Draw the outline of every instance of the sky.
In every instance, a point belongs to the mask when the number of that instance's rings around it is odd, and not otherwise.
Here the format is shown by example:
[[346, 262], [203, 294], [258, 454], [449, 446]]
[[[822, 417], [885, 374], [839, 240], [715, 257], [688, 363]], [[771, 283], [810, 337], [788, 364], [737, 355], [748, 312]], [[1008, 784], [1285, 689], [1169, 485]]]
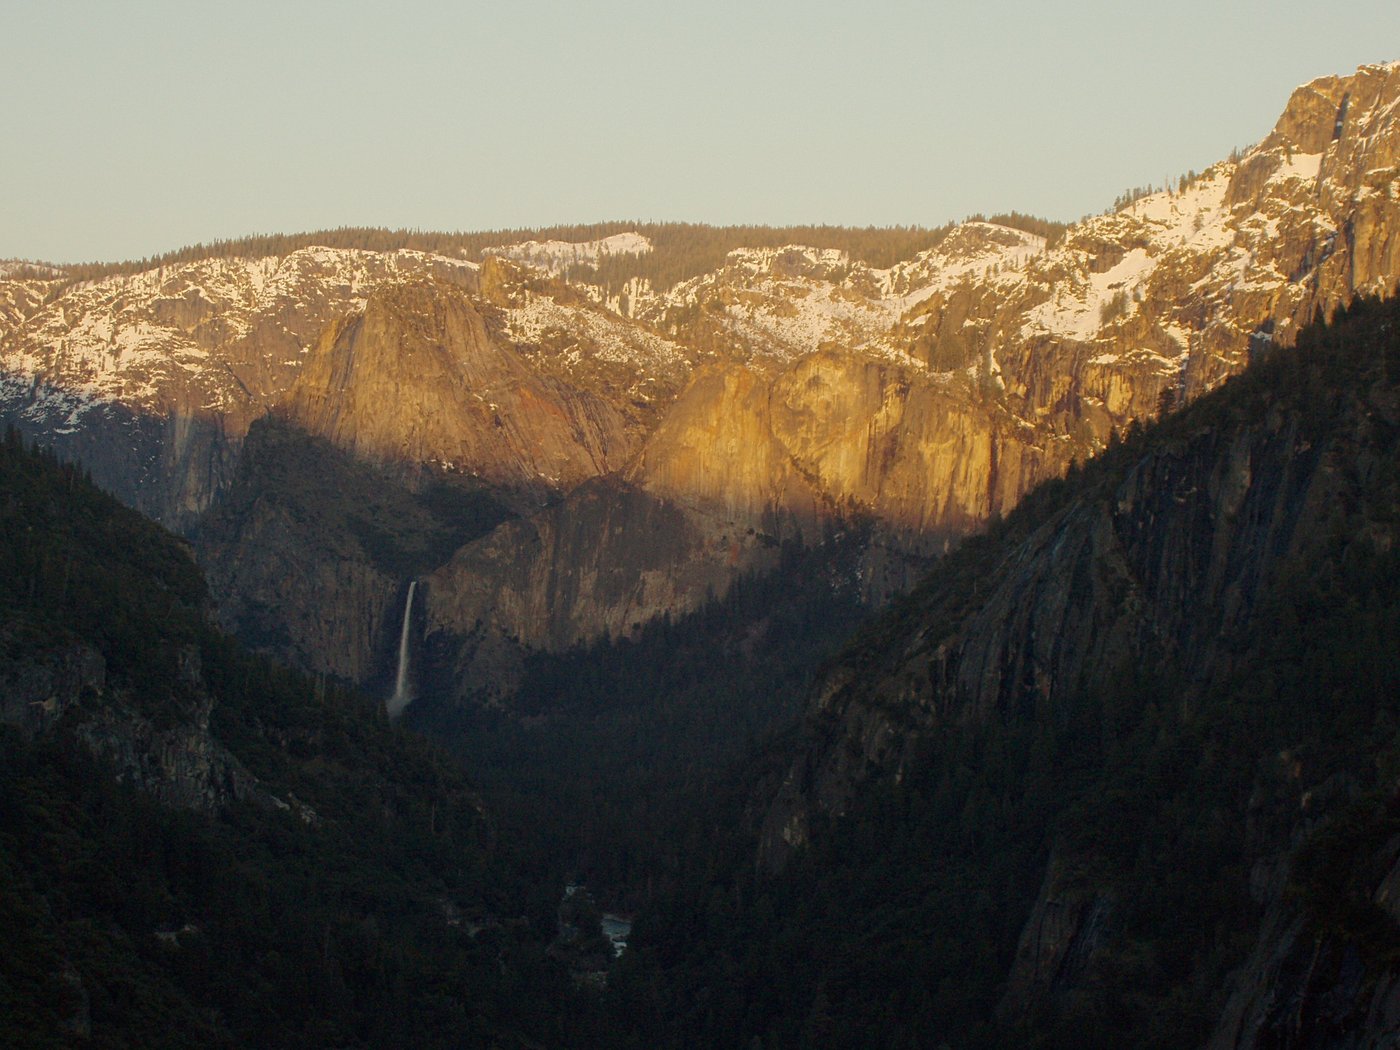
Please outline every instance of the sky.
[[394, 3], [0, 0], [0, 62], [10, 89], [0, 111], [0, 257], [62, 262], [137, 259], [201, 241], [346, 226], [473, 230], [624, 219], [766, 224], [935, 225], [977, 212], [1019, 211], [1066, 221], [1106, 209], [1120, 192], [1202, 169], [1268, 134], [1295, 85], [1400, 56], [1400, 2], [1161, 0], [1155, 4], [990, 0], [973, 3], [794, 0], [692, 3], [514, 0]]

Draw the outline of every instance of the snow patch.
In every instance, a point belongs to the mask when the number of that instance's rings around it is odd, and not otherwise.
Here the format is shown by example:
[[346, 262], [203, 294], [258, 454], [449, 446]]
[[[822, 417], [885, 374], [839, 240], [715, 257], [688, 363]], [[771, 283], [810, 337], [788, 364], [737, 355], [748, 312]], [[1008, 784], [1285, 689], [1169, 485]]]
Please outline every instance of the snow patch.
[[546, 296], [526, 291], [523, 304], [505, 311], [507, 335], [516, 343], [536, 346], [566, 340], [571, 344], [563, 353], [570, 365], [581, 364], [585, 356], [583, 344], [588, 344], [590, 356], [600, 361], [628, 365], [650, 376], [676, 373], [688, 364], [687, 351], [679, 345], [603, 310], [565, 306]]
[[1295, 154], [1285, 157], [1283, 162], [1270, 178], [1270, 182], [1279, 182], [1296, 179], [1312, 182], [1317, 179], [1323, 154], [1316, 154]]
[[529, 241], [517, 244], [486, 248], [483, 253], [504, 258], [560, 275], [572, 267], [584, 266], [596, 269], [604, 258], [612, 256], [647, 254], [653, 250], [653, 245], [645, 235], [632, 231], [589, 242], [543, 241]]
[[1156, 265], [1156, 261], [1144, 248], [1135, 248], [1127, 253], [1118, 263], [1103, 273], [1075, 274], [1055, 285], [1051, 298], [1028, 311], [1025, 329], [1028, 334], [1035, 331], [1083, 341], [1096, 335], [1105, 322], [1105, 313], [1116, 300], [1121, 302], [1122, 316], [1130, 315], [1137, 309], [1131, 293], [1143, 285]]
[[263, 378], [269, 389], [247, 392], [233, 375], [227, 362], [248, 357], [240, 341], [256, 337], [269, 364], [302, 357], [325, 323], [363, 306], [368, 291], [384, 282], [412, 275], [452, 276], [476, 269], [471, 262], [407, 250], [384, 253], [312, 246], [286, 255], [253, 259], [213, 258], [77, 283], [58, 298], [31, 311], [6, 311], [1, 339], [5, 369], [22, 380], [36, 406], [61, 395], [79, 398], [78, 414], [100, 400], [144, 408], [196, 405], [211, 412], [280, 392], [276, 375]]

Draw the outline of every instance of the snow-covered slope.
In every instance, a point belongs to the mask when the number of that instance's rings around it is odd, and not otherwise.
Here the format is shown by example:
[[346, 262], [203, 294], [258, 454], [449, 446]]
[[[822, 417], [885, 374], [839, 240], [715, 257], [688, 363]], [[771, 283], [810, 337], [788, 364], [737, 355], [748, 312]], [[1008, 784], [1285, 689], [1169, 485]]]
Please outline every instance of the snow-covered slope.
[[[278, 258], [208, 260], [64, 287], [59, 280], [43, 292], [46, 299], [0, 331], [0, 359], [12, 391], [17, 383], [66, 401], [80, 417], [86, 409], [114, 402], [139, 410], [219, 413], [247, 419], [263, 412], [290, 383], [308, 346], [330, 320], [363, 305], [369, 288], [403, 274], [430, 271], [461, 282], [472, 281], [474, 265], [410, 251], [379, 253], [309, 248]], [[26, 415], [41, 419], [47, 403], [37, 396]]]
[[[528, 352], [542, 370], [570, 382], [595, 383], [611, 368], [620, 394], [652, 400], [674, 395], [698, 361], [722, 358], [777, 373], [818, 352], [854, 355], [953, 378], [982, 394], [994, 390], [1023, 422], [1091, 446], [1131, 418], [1154, 410], [1163, 397], [1194, 396], [1244, 364], [1252, 336], [1286, 339], [1309, 314], [1363, 292], [1388, 292], [1397, 275], [1397, 65], [1317, 81], [1297, 90], [1275, 132], [1236, 162], [1220, 163], [1179, 192], [1162, 192], [1076, 226], [1053, 249], [1031, 234], [978, 221], [961, 226], [929, 252], [881, 271], [837, 251], [799, 246], [735, 250], [719, 270], [657, 292], [637, 282], [624, 310], [576, 272], [608, 256], [650, 252], [648, 239], [630, 232], [587, 243], [531, 242], [487, 250], [499, 275], [485, 294], [499, 312], [499, 338]], [[235, 434], [286, 395], [317, 335], [334, 320], [363, 309], [369, 291], [386, 282], [430, 276], [475, 295], [482, 290], [476, 265], [408, 250], [386, 253], [310, 248], [282, 257], [213, 259], [65, 287], [61, 278], [0, 280], [0, 400], [7, 415], [56, 434], [72, 430], [93, 407], [116, 405], [153, 416], [215, 416]], [[573, 269], [580, 296], [546, 277]]]
[[705, 343], [724, 333], [729, 351], [771, 365], [785, 364], [829, 346], [859, 353], [887, 354], [888, 335], [912, 305], [969, 278], [1018, 266], [1044, 248], [1044, 239], [1014, 229], [973, 221], [956, 229], [936, 247], [889, 269], [874, 269], [840, 251], [799, 245], [734, 250], [721, 269], [685, 282], [659, 295], [643, 289], [629, 299], [629, 313], [685, 341]]

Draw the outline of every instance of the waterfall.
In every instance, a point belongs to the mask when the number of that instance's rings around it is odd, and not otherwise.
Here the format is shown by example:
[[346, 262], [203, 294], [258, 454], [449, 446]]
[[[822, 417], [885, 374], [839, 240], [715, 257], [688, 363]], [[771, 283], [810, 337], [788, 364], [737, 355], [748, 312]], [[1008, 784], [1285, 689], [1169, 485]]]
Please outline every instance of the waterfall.
[[388, 714], [392, 718], [399, 716], [412, 698], [409, 692], [408, 667], [412, 608], [416, 589], [416, 580], [411, 581], [404, 610], [398, 654], [398, 659], [394, 690], [386, 705]]

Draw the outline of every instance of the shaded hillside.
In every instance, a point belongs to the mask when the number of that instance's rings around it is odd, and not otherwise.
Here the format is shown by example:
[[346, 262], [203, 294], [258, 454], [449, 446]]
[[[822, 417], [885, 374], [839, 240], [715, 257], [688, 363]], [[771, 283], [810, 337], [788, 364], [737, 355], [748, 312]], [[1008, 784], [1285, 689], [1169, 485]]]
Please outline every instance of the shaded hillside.
[[766, 815], [757, 876], [742, 860], [724, 877], [711, 866], [690, 891], [637, 924], [631, 970], [618, 986], [625, 1010], [641, 1019], [638, 1046], [761, 1041], [763, 1046], [1060, 1046], [1376, 1047], [1394, 1045], [1400, 976], [1400, 708], [1400, 304], [1365, 301], [1161, 424], [1132, 433], [1087, 467], [1037, 490], [1004, 522], [958, 548], [915, 593], [865, 630], [813, 690], [806, 737]]
[[205, 583], [181, 543], [94, 488], [77, 470], [24, 447], [12, 431], [0, 449], [0, 944], [0, 1043], [14, 1047], [300, 1046], [529, 1045], [555, 1038], [571, 991], [542, 954], [552, 926], [547, 908], [531, 927], [516, 861], [501, 846], [473, 788], [429, 747], [388, 726], [377, 705], [251, 658], [210, 627]]
[[504, 494], [439, 470], [427, 469], [410, 476], [359, 459], [275, 414], [257, 421], [250, 430], [238, 471], [225, 498], [206, 516], [193, 542], [219, 603], [218, 621], [245, 643], [296, 669], [320, 669], [342, 679], [373, 687], [392, 677], [393, 669], [383, 661], [393, 653], [407, 578], [433, 568], [464, 543], [485, 534], [514, 515]]

